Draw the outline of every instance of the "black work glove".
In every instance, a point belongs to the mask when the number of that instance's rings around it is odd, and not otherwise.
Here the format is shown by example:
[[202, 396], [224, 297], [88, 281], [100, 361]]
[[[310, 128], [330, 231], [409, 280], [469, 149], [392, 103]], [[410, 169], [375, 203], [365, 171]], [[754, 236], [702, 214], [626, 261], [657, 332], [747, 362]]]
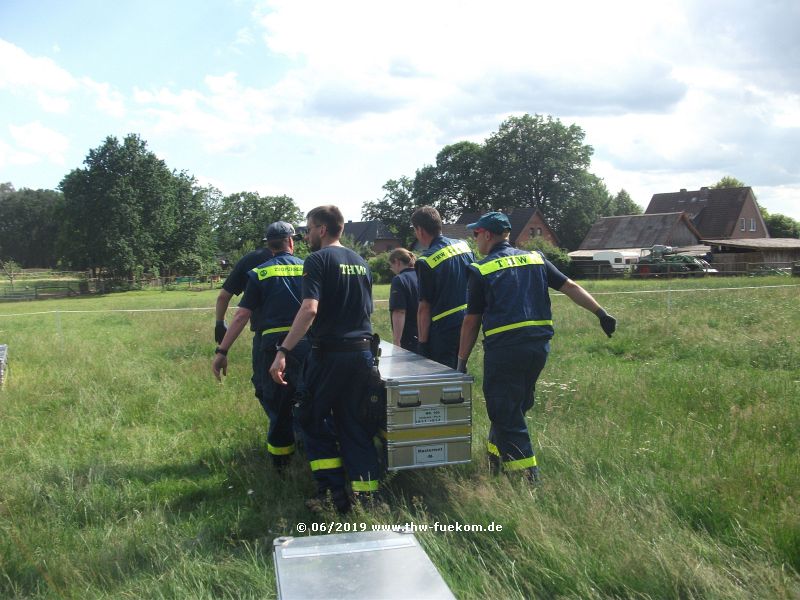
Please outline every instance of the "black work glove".
[[457, 365], [456, 370], [464, 374], [467, 374], [467, 360], [463, 359], [459, 357]]
[[227, 331], [227, 327], [224, 320], [217, 320], [215, 326], [214, 334], [216, 343], [219, 344], [221, 343]]
[[430, 358], [430, 351], [429, 342], [418, 342], [417, 347], [417, 353], [422, 356], [426, 358]]
[[606, 335], [610, 338], [616, 329], [616, 319], [612, 316], [607, 313], [604, 309], [600, 308], [595, 313], [599, 319], [602, 328]]

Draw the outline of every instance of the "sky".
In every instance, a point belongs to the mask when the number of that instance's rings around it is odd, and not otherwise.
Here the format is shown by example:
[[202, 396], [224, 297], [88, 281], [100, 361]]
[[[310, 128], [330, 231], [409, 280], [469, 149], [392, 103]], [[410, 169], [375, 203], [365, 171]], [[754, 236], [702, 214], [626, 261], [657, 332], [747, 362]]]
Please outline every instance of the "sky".
[[362, 204], [383, 197], [382, 185], [434, 162], [443, 146], [464, 140], [483, 143], [509, 115], [547, 114], [583, 129], [594, 152], [590, 170], [614, 193], [624, 188], [644, 208], [653, 194], [712, 185], [727, 174], [751, 185], [761, 206], [800, 220], [800, 4], [797, 0], [663, 0], [657, 3], [636, 1], [444, 0], [363, 1], [343, 0], [115, 0], [0, 0], [0, 179], [17, 187], [52, 189], [109, 135], [139, 134], [169, 168], [186, 172], [227, 194], [244, 191], [291, 196], [304, 212], [320, 204], [338, 204], [348, 220], [360, 220]]

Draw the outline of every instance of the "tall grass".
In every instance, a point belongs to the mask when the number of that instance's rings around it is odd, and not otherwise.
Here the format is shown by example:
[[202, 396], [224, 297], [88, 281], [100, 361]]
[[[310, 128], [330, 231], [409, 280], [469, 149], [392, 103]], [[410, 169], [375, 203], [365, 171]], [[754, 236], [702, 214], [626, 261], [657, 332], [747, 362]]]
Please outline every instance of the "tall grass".
[[[655, 282], [591, 282], [587, 285], [620, 321], [618, 333], [608, 341], [594, 317], [555, 293], [553, 301], [557, 332], [529, 420], [544, 483], [534, 490], [510, 477], [491, 478], [483, 458], [488, 424], [481, 392], [480, 348], [469, 363], [476, 380], [473, 464], [394, 474], [387, 483], [391, 507], [347, 516], [349, 522], [502, 524], [502, 532], [418, 532], [419, 539], [459, 598], [800, 598], [800, 467], [798, 431], [800, 420], [800, 287], [707, 291], [680, 291], [694, 288], [793, 284], [797, 278]], [[295, 525], [317, 521], [303, 506], [302, 499], [314, 489], [307, 468], [298, 457], [284, 479], [267, 468], [264, 417], [249, 384], [249, 336], [243, 336], [231, 350], [229, 376], [221, 386], [211, 376], [213, 311], [90, 312], [127, 309], [212, 307], [216, 292], [134, 292], [106, 297], [0, 305], [0, 315], [45, 313], [25, 316], [0, 316], [0, 342], [9, 344], [10, 377], [0, 396], [0, 597], [121, 598], [248, 598], [276, 596], [270, 542], [279, 535], [299, 535]], [[375, 313], [375, 327], [388, 338], [388, 313], [384, 302]], [[386, 299], [385, 286], [375, 296]]]

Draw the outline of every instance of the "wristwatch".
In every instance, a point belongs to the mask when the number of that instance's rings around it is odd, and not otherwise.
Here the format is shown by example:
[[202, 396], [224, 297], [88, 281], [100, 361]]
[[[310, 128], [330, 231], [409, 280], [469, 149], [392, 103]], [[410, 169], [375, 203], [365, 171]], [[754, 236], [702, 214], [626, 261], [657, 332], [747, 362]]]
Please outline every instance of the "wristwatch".
[[285, 356], [289, 355], [291, 351], [285, 347], [281, 345], [276, 345], [276, 353], [279, 352], [283, 352]]
[[215, 349], [215, 354], [220, 354], [224, 356], [227, 356], [228, 352], [228, 350], [224, 350], [218, 346]]

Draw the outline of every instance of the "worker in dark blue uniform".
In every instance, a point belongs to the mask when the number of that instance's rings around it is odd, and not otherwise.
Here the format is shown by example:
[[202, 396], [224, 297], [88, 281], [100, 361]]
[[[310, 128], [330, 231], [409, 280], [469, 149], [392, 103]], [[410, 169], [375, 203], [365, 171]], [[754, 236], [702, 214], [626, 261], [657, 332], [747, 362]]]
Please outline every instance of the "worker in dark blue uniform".
[[401, 347], [412, 352], [417, 352], [418, 335], [417, 330], [417, 317], [419, 298], [418, 278], [415, 269], [415, 255], [404, 248], [397, 248], [390, 253], [389, 260], [390, 268], [395, 274], [390, 287], [389, 303], [390, 319], [393, 335], [393, 344]]
[[545, 365], [549, 351], [549, 342], [554, 332], [548, 288], [559, 290], [580, 306], [596, 314], [605, 333], [610, 337], [616, 328], [616, 320], [605, 312], [588, 292], [569, 279], [539, 253], [514, 249], [509, 242], [511, 227], [507, 216], [498, 212], [489, 212], [467, 227], [473, 231], [479, 251], [486, 257], [470, 266], [467, 314], [462, 325], [457, 369], [466, 373], [466, 363], [475, 343], [482, 323], [484, 336], [484, 369], [483, 388], [490, 424], [488, 447], [490, 466], [493, 471], [521, 472], [531, 482], [538, 481], [538, 468], [524, 414], [533, 406], [536, 381]]
[[268, 226], [265, 238], [273, 257], [250, 271], [243, 298], [229, 328], [216, 350], [216, 355], [211, 368], [219, 381], [221, 373], [227, 375], [227, 353], [249, 320], [259, 336], [261, 362], [256, 366], [263, 378], [261, 403], [269, 418], [267, 449], [273, 464], [279, 471], [285, 468], [295, 450], [294, 430], [292, 416], [293, 397], [300, 374], [301, 366], [310, 348], [308, 341], [304, 338], [296, 345], [292, 360], [288, 362], [286, 378], [290, 385], [277, 385], [268, 375], [268, 369], [275, 357], [276, 347], [280, 345], [287, 334], [301, 304], [303, 261], [293, 255], [295, 231], [291, 224], [281, 221]]
[[425, 206], [415, 210], [411, 219], [415, 235], [420, 244], [427, 248], [416, 262], [420, 295], [417, 323], [420, 354], [452, 368], [456, 368], [458, 357], [459, 335], [467, 304], [467, 289], [468, 267], [475, 260], [467, 241], [447, 238], [441, 235], [442, 227], [441, 217], [435, 207]]
[[[215, 340], [216, 344], [220, 344], [225, 336], [227, 329], [225, 318], [232, 297], [240, 295], [245, 289], [248, 281], [248, 274], [250, 270], [272, 258], [272, 252], [266, 248], [260, 248], [243, 256], [235, 265], [224, 282], [216, 301], [216, 309]], [[265, 376], [259, 366], [263, 361], [261, 350], [260, 334], [251, 324], [251, 329], [254, 333], [252, 344], [252, 363], [253, 373], [251, 379], [256, 396], [263, 407], [263, 384]], [[266, 243], [266, 235], [262, 241]]]
[[328, 205], [315, 208], [307, 214], [307, 240], [313, 252], [304, 262], [302, 305], [270, 369], [271, 377], [280, 384], [284, 383], [287, 357], [293, 353], [299, 340], [311, 329], [312, 350], [306, 363], [303, 384], [309, 397], [298, 406], [300, 426], [304, 434], [306, 452], [318, 489], [317, 496], [306, 503], [311, 510], [319, 511], [329, 498], [339, 512], [347, 512], [351, 497], [346, 488], [348, 483], [356, 501], [371, 500], [379, 486], [379, 465], [373, 439], [377, 429], [365, 413], [373, 356], [371, 348], [372, 277], [367, 263], [353, 251], [342, 246], [339, 241], [345, 220], [337, 207]]

